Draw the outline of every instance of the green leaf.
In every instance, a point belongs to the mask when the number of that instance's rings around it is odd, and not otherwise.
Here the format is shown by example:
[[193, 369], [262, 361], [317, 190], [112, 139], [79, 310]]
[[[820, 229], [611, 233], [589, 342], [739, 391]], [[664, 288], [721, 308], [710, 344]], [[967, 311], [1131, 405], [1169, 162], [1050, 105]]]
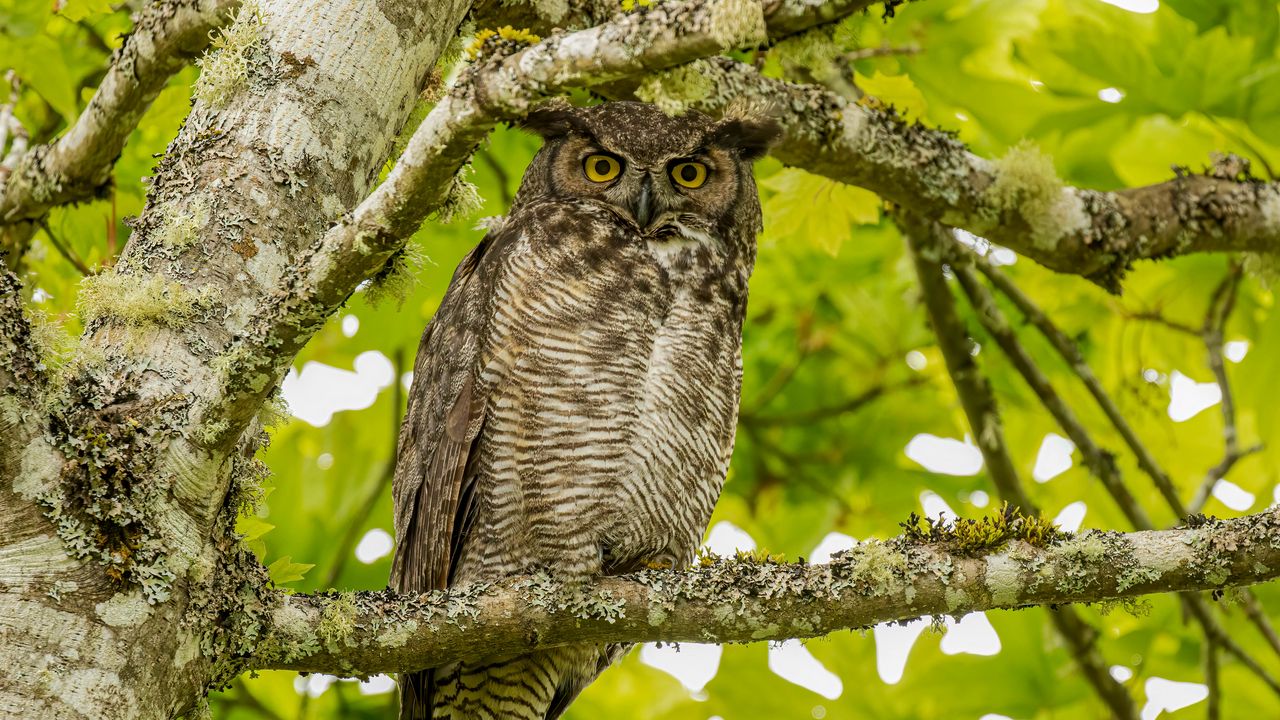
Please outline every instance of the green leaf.
[[291, 556], [284, 556], [271, 563], [268, 567], [269, 576], [275, 584], [280, 585], [300, 581], [304, 579], [305, 574], [316, 566], [313, 564], [292, 562]]
[[[873, 193], [797, 169], [787, 168], [762, 181], [761, 185], [774, 193], [765, 201], [766, 235], [773, 240], [797, 239], [811, 243], [832, 255], [838, 254], [842, 244], [849, 238], [852, 225], [874, 223], [879, 220], [880, 199]], [[822, 208], [822, 212], [815, 212], [815, 208]]]
[[249, 542], [260, 539], [266, 534], [275, 528], [276, 526], [256, 516], [250, 515], [238, 517], [236, 526], [237, 532], [242, 535], [244, 541]]

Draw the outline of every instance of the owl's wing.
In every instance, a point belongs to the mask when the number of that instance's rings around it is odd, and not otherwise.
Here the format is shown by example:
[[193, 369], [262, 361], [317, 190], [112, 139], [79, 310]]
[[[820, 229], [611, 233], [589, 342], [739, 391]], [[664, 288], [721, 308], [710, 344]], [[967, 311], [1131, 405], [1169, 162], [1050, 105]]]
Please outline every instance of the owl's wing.
[[475, 509], [474, 476], [466, 471], [484, 420], [485, 394], [476, 380], [487, 322], [486, 311], [489, 285], [479, 267], [493, 241], [487, 236], [459, 265], [437, 313], [424, 332], [416, 359], [407, 412], [400, 432], [393, 489], [397, 540], [390, 585], [403, 592], [422, 592], [447, 587]]

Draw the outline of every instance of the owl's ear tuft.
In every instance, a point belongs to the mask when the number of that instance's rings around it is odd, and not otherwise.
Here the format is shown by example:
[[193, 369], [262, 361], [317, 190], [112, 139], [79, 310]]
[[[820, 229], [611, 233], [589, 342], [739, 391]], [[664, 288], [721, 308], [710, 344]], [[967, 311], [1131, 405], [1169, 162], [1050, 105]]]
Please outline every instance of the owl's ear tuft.
[[552, 101], [532, 110], [517, 126], [524, 130], [537, 134], [546, 139], [562, 137], [572, 132], [587, 132], [585, 125], [573, 106], [563, 101]]
[[745, 160], [752, 161], [763, 157], [781, 136], [781, 126], [777, 121], [766, 117], [730, 117], [719, 122], [710, 130], [710, 140], [713, 145], [736, 151]]

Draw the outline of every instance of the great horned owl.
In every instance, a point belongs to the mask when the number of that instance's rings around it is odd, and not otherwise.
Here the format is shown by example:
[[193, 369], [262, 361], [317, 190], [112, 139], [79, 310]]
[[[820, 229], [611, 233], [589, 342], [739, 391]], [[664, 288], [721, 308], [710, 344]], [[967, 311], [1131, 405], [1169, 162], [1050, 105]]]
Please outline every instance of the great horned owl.
[[[579, 109], [561, 103], [533, 112], [524, 125], [545, 139], [526, 172], [509, 214], [459, 265], [438, 311], [421, 338], [406, 417], [400, 433], [394, 490], [397, 541], [391, 583], [398, 591], [417, 592], [543, 570], [568, 581], [629, 572], [653, 564], [682, 566], [691, 561], [721, 489], [733, 444], [741, 377], [741, 334], [761, 212], [750, 163], [764, 153], [778, 130], [773, 122], [748, 118], [714, 120], [697, 113], [672, 118], [645, 104], [617, 102]], [[483, 663], [460, 663], [401, 677], [401, 719], [556, 719], [583, 688], [627, 648], [590, 645], [554, 649]]]

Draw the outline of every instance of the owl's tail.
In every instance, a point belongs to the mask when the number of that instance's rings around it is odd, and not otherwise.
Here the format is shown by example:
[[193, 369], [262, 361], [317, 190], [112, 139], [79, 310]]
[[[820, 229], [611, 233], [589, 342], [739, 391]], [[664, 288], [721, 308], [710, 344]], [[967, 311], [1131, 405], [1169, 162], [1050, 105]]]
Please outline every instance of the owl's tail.
[[493, 663], [460, 663], [425, 672], [401, 675], [401, 720], [461, 720], [479, 717], [493, 717], [505, 720], [557, 720], [585, 687], [614, 660], [625, 652], [624, 646], [586, 646], [561, 648], [508, 659]]

